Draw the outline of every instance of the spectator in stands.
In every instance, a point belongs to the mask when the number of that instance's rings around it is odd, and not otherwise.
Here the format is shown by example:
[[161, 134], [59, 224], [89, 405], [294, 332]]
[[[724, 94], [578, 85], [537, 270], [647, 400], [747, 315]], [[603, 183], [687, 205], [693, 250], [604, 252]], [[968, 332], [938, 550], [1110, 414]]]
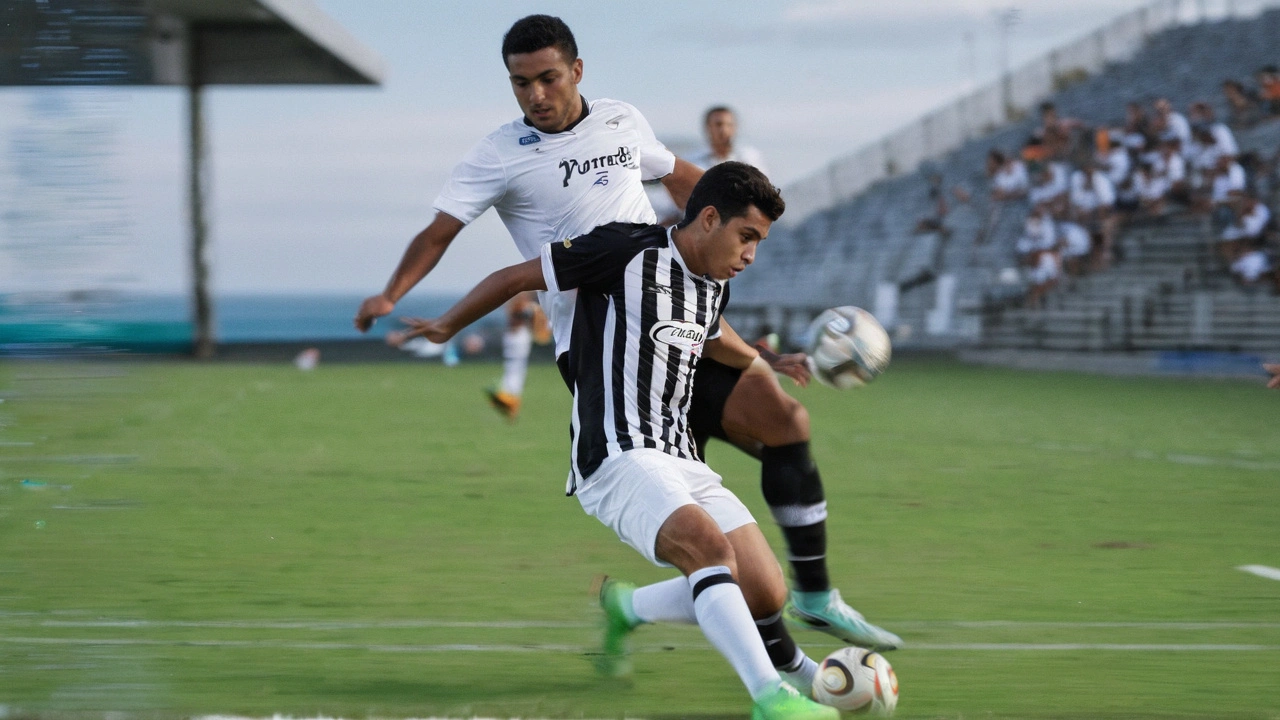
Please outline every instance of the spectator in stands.
[[1114, 189], [1104, 173], [1094, 165], [1089, 164], [1072, 174], [1070, 200], [1070, 216], [1073, 221], [1085, 227], [1095, 239], [1094, 269], [1108, 267], [1112, 259], [1113, 240], [1117, 225], [1117, 219], [1113, 211], [1116, 197]]
[[1248, 248], [1263, 244], [1265, 236], [1271, 225], [1272, 215], [1266, 204], [1252, 194], [1244, 193], [1232, 201], [1231, 206], [1234, 217], [1234, 222], [1223, 231], [1219, 245], [1219, 250], [1226, 263], [1230, 265], [1240, 258]]
[[1171, 138], [1160, 143], [1158, 151], [1152, 161], [1155, 171], [1165, 182], [1168, 187], [1167, 196], [1172, 200], [1188, 206], [1191, 202], [1191, 185], [1187, 172], [1186, 163], [1181, 153], [1180, 142], [1175, 138]]
[[1273, 117], [1280, 114], [1280, 68], [1274, 65], [1268, 65], [1258, 70], [1255, 76], [1258, 84], [1258, 95], [1264, 112]]
[[1238, 145], [1232, 132], [1226, 124], [1216, 120], [1214, 110], [1208, 103], [1198, 102], [1191, 106], [1190, 118], [1193, 126], [1206, 128], [1212, 140], [1213, 146], [1219, 154], [1228, 154], [1236, 157], [1240, 154]]
[[1024, 232], [1017, 242], [1015, 248], [1022, 261], [1029, 263], [1040, 251], [1054, 249], [1057, 244], [1057, 238], [1054, 219], [1048, 206], [1042, 204], [1034, 207], [1024, 222]]
[[1122, 143], [1127, 149], [1140, 152], [1146, 147], [1151, 136], [1150, 121], [1142, 105], [1136, 102], [1129, 102], [1126, 106]]
[[914, 229], [915, 233], [938, 233], [945, 239], [950, 237], [951, 229], [946, 225], [945, 220], [949, 210], [943, 186], [943, 177], [936, 173], [931, 173], [928, 178], [928, 196], [931, 212], [918, 220]]
[[1060, 253], [1062, 265], [1067, 274], [1074, 276], [1082, 275], [1087, 268], [1087, 260], [1093, 252], [1093, 241], [1087, 229], [1075, 222], [1062, 222], [1057, 224], [1058, 234], [1058, 248]]
[[1152, 123], [1152, 128], [1160, 140], [1166, 140], [1172, 138], [1178, 139], [1184, 152], [1189, 148], [1191, 140], [1191, 126], [1185, 116], [1174, 110], [1172, 105], [1167, 98], [1158, 98], [1153, 105], [1155, 113]]
[[1229, 113], [1229, 124], [1236, 128], [1245, 128], [1250, 127], [1259, 121], [1261, 110], [1257, 94], [1236, 80], [1228, 79], [1223, 81], [1222, 87]]
[[1032, 308], [1038, 308], [1042, 306], [1044, 296], [1057, 285], [1061, 272], [1061, 257], [1056, 249], [1046, 249], [1037, 251], [1030, 256], [1028, 276], [1029, 286], [1026, 298], [1026, 306]]
[[1045, 206], [1054, 217], [1064, 214], [1068, 205], [1067, 200], [1069, 186], [1057, 164], [1043, 163], [1033, 169], [1034, 183], [1028, 193], [1028, 199], [1035, 206]]
[[1224, 227], [1231, 222], [1234, 216], [1228, 204], [1246, 190], [1246, 176], [1242, 166], [1231, 156], [1223, 155], [1218, 157], [1208, 184], [1208, 196], [1202, 195], [1196, 206], [1197, 211], [1212, 213], [1217, 227]]
[[1143, 161], [1139, 165], [1132, 180], [1133, 191], [1137, 201], [1138, 211], [1142, 216], [1151, 217], [1157, 217], [1164, 214], [1166, 205], [1166, 198], [1170, 189], [1169, 180], [1164, 176], [1157, 172], [1155, 164], [1149, 161]]
[[1046, 150], [1047, 158], [1051, 160], [1061, 160], [1067, 157], [1073, 132], [1081, 126], [1081, 122], [1074, 119], [1059, 117], [1055, 103], [1045, 101], [1040, 106], [1041, 125], [1033, 132], [1033, 137], [1039, 140]]
[[1027, 195], [1029, 188], [1029, 181], [1025, 164], [1018, 158], [1007, 156], [1002, 152], [993, 148], [988, 154], [987, 163], [987, 173], [991, 180], [992, 192], [992, 199], [999, 201], [1021, 199]]
[[1215, 139], [1207, 128], [1200, 126], [1195, 126], [1192, 131], [1192, 142], [1190, 147], [1183, 153], [1191, 171], [1194, 185], [1204, 185], [1216, 166], [1218, 157], [1222, 154], [1217, 147]]
[[1128, 149], [1121, 143], [1122, 137], [1118, 131], [1113, 136], [1113, 132], [1104, 128], [1096, 131], [1094, 162], [1103, 170], [1113, 187], [1118, 187], [1128, 179], [1131, 168], [1131, 159]]
[[1253, 285], [1263, 281], [1271, 284], [1273, 292], [1280, 293], [1280, 272], [1275, 267], [1261, 242], [1256, 242], [1246, 247], [1243, 253], [1231, 264], [1231, 270], [1237, 281], [1244, 285]]

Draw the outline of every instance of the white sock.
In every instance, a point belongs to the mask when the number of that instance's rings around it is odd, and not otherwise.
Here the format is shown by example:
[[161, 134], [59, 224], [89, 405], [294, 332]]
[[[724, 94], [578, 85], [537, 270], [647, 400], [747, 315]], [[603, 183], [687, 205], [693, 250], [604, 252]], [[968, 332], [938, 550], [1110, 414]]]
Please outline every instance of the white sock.
[[669, 580], [637, 588], [632, 595], [633, 612], [643, 621], [648, 623], [663, 622], [694, 624], [698, 622], [691, 596], [688, 580], [682, 576]]
[[819, 669], [818, 663], [806, 655], [798, 646], [795, 661], [786, 668], [781, 669], [781, 673], [787, 681], [807, 696], [811, 696], [813, 681]]
[[688, 576], [688, 581], [693, 597], [693, 605], [700, 628], [711, 643], [733, 666], [754, 700], [775, 688], [782, 679], [770, 661], [742, 593], [726, 566], [713, 566], [698, 570]]
[[504, 370], [501, 389], [505, 392], [517, 397], [521, 396], [524, 387], [532, 341], [532, 334], [530, 329], [525, 327], [510, 329], [504, 333], [503, 342]]

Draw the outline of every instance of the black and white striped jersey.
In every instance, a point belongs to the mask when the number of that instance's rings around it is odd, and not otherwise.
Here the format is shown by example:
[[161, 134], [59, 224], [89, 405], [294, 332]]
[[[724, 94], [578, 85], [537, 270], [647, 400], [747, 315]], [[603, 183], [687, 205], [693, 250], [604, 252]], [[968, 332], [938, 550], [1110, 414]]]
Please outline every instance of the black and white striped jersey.
[[694, 275], [687, 268], [667, 229], [658, 226], [611, 222], [579, 237], [545, 245], [542, 250], [542, 270], [550, 291], [577, 289], [566, 377], [574, 395], [571, 423], [571, 470], [566, 490], [571, 496], [608, 457], [637, 448], [654, 448], [680, 458], [699, 460], [687, 419], [695, 368], [705, 341], [719, 336], [720, 316], [728, 297], [728, 283]]

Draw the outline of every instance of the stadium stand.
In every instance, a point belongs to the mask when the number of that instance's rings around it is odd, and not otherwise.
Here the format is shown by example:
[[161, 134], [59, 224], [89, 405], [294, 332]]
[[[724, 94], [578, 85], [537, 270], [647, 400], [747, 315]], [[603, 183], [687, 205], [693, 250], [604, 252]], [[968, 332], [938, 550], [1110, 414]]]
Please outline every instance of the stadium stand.
[[[1126, 224], [1114, 239], [1116, 262], [1105, 269], [1062, 279], [1038, 307], [1026, 307], [1027, 273], [1017, 270], [1015, 248], [1032, 205], [1025, 199], [993, 200], [985, 161], [993, 148], [1015, 157], [1039, 124], [1039, 117], [1028, 117], [995, 129], [910, 172], [879, 181], [855, 197], [809, 216], [797, 224], [779, 226], [757, 256], [758, 269], [735, 282], [730, 318], [746, 337], [768, 328], [797, 344], [809, 319], [826, 306], [853, 304], [874, 310], [902, 347], [969, 347], [1080, 350], [1199, 349], [1273, 351], [1280, 346], [1280, 300], [1265, 286], [1242, 287], [1216, 252], [1221, 228], [1214, 229], [1210, 217], [1183, 210]], [[1077, 119], [1090, 127], [1123, 127], [1127, 104], [1135, 102], [1148, 109], [1163, 96], [1184, 114], [1196, 102], [1207, 102], [1218, 118], [1235, 117], [1223, 92], [1223, 79], [1251, 79], [1259, 69], [1280, 62], [1280, 9], [1251, 17], [1179, 26], [1154, 34], [1129, 61], [1111, 64], [1050, 96], [1060, 116]], [[1280, 150], [1280, 120], [1261, 119], [1255, 126], [1234, 130], [1242, 158], [1275, 158]], [[1253, 172], [1250, 186], [1278, 213], [1274, 167]], [[937, 217], [938, 187], [947, 199], [946, 211]]]

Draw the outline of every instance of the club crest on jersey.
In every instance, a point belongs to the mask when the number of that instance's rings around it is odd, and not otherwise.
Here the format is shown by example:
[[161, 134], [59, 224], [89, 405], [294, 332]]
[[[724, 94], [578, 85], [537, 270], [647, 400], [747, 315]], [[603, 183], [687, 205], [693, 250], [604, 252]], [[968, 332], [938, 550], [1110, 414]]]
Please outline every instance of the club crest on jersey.
[[691, 352], [699, 352], [705, 338], [705, 329], [697, 323], [669, 320], [655, 323], [649, 331], [650, 338], [657, 342], [682, 348]]
[[617, 151], [610, 154], [582, 160], [573, 158], [562, 160], [558, 165], [564, 171], [563, 187], [568, 187], [570, 180], [575, 174], [584, 175], [592, 171], [605, 170], [610, 167], [620, 166], [632, 169], [638, 167], [629, 148], [620, 146]]
[[532, 134], [519, 138], [519, 144], [522, 146], [526, 146], [541, 142], [541, 138], [539, 135], [531, 133]]

